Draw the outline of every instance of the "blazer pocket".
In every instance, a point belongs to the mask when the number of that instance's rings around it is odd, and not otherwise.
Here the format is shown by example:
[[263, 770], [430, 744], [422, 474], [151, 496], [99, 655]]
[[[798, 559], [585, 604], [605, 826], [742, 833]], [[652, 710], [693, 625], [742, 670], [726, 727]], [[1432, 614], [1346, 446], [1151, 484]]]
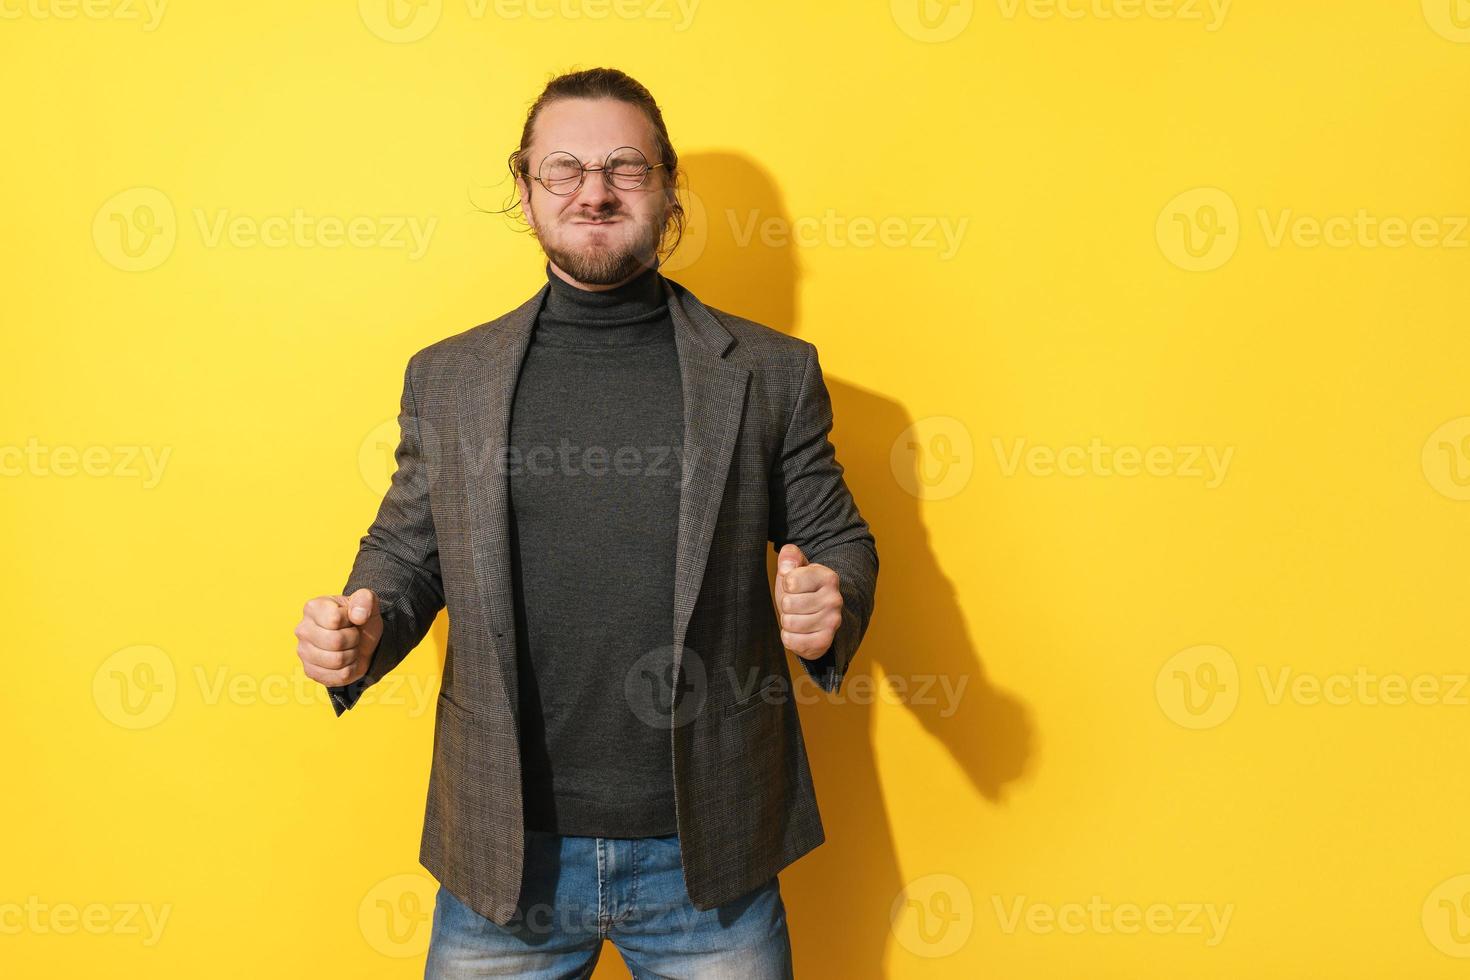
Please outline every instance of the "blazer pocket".
[[462, 719], [473, 719], [473, 713], [467, 708], [449, 697], [441, 690], [438, 695], [437, 699], [442, 708]]
[[725, 716], [729, 717], [749, 710], [759, 704], [763, 703], [769, 692], [778, 686], [780, 680], [779, 676], [770, 676], [756, 692], [740, 700], [727, 705], [724, 711]]

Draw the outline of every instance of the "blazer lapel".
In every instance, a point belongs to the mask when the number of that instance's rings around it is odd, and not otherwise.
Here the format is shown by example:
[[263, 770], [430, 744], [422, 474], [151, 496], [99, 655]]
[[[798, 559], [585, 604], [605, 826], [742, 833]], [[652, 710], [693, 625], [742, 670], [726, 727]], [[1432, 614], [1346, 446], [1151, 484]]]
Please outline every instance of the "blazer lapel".
[[[519, 724], [518, 688], [513, 610], [513, 591], [509, 547], [508, 481], [504, 466], [512, 402], [516, 381], [533, 333], [536, 318], [549, 287], [548, 283], [518, 308], [475, 331], [469, 350], [476, 356], [463, 360], [459, 380], [459, 430], [466, 498], [466, 529], [485, 627], [490, 634], [491, 651], [512, 718]], [[488, 702], [495, 692], [483, 691], [478, 694]]]
[[[493, 643], [493, 658], [514, 719], [519, 719], [513, 592], [509, 543], [509, 491], [504, 464], [514, 390], [549, 283], [516, 309], [474, 333], [458, 381], [460, 450], [463, 456], [468, 524], [475, 575], [488, 631], [508, 641]], [[680, 469], [680, 493], [673, 602], [676, 670], [688, 626], [700, 590], [743, 411], [744, 398], [751, 370], [723, 358], [735, 339], [687, 288], [664, 278], [664, 287], [674, 328], [684, 407], [683, 445], [677, 458]]]
[[681, 285], [664, 280], [678, 351], [684, 402], [684, 442], [681, 455], [681, 488], [675, 571], [674, 608], [674, 664], [677, 671], [689, 622], [701, 588], [742, 415], [750, 369], [725, 359], [724, 355], [735, 339], [689, 290]]

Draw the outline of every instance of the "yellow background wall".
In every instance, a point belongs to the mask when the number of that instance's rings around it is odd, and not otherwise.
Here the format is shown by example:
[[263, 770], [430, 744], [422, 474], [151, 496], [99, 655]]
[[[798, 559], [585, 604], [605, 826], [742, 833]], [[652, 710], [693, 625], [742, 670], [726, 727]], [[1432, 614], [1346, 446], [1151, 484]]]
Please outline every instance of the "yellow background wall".
[[[225, 4], [0, 0], [5, 385], [0, 390], [7, 655], [0, 710], [7, 762], [0, 833], [0, 972], [7, 976], [421, 976], [434, 883], [416, 863], [445, 621], [380, 690], [340, 721], [300, 670], [291, 633], [306, 598], [339, 588], [389, 475], [402, 368], [417, 348], [508, 311], [542, 283], [540, 252], [502, 216], [504, 164], [528, 105], [550, 72], [607, 64], [627, 69], [658, 96], [687, 168], [697, 224], [667, 272], [706, 301], [816, 342], [836, 405], [835, 442], [882, 555], [877, 614], [841, 701], [801, 706], [829, 841], [782, 875], [800, 977], [1446, 977], [1463, 975], [1470, 946], [1466, 547], [1470, 542], [1470, 336], [1467, 331], [1470, 4], [1457, 0], [1206, 4], [1205, 0], [787, 3], [558, 0], [383, 2]], [[608, 947], [598, 977], [626, 975]]]

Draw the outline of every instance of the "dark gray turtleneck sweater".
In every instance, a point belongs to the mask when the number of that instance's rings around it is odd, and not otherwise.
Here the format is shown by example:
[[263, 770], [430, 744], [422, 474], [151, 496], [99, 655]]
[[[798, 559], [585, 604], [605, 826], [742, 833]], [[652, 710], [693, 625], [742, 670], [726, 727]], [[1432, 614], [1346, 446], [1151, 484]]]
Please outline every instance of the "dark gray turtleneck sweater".
[[521, 743], [527, 828], [563, 834], [611, 837], [659, 836], [676, 833], [667, 691], [673, 639], [673, 589], [683, 424], [683, 400], [673, 327], [656, 268], [613, 290], [590, 291], [571, 286], [547, 264], [549, 287], [513, 395], [508, 462], [511, 547], [518, 650]]

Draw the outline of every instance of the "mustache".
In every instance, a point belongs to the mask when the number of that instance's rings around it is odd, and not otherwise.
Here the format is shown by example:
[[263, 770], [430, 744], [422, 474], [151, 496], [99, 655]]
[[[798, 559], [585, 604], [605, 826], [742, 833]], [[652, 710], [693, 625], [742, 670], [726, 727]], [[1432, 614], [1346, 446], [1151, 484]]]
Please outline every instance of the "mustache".
[[571, 216], [568, 220], [574, 221], [583, 220], [605, 220], [615, 217], [624, 216], [625, 212], [620, 208], [613, 208], [613, 209], [594, 212], [580, 212]]

